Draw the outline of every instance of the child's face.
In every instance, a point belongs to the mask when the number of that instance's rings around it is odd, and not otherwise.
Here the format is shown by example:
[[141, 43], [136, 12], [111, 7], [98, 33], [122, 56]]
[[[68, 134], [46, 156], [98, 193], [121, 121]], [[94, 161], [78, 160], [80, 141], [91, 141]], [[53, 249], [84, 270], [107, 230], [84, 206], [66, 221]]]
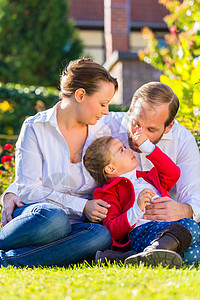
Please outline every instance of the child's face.
[[117, 176], [122, 175], [129, 172], [133, 170], [137, 167], [138, 163], [133, 153], [133, 150], [129, 149], [126, 149], [122, 143], [118, 140], [116, 139], [114, 139], [110, 141], [109, 150], [111, 154], [111, 161], [110, 166], [111, 164], [116, 171], [116, 174], [113, 174], [113, 176]]

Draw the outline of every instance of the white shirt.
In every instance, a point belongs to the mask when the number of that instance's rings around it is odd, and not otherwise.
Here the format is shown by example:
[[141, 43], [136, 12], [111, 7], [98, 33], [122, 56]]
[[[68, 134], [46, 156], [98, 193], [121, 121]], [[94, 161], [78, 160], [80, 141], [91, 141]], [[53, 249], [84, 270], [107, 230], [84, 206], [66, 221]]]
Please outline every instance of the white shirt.
[[[77, 215], [82, 217], [82, 213], [87, 200], [92, 198], [93, 191], [96, 186], [95, 182], [87, 171], [82, 163], [76, 166], [70, 165], [70, 154], [68, 146], [58, 127], [56, 116], [56, 104], [53, 108], [39, 113], [32, 117], [27, 118], [22, 127], [16, 146], [16, 177], [15, 181], [19, 196], [25, 204], [39, 202], [48, 202], [53, 203], [64, 209], [70, 216]], [[92, 141], [101, 136], [106, 135], [111, 135], [110, 128], [99, 120], [96, 125], [88, 126], [88, 136], [83, 149], [83, 155]], [[74, 166], [79, 175], [74, 172]]]
[[[194, 213], [194, 218], [198, 223], [200, 220], [200, 154], [195, 139], [190, 132], [176, 121], [171, 130], [166, 135], [165, 133], [157, 145], [165, 153], [178, 165], [181, 170], [181, 176], [176, 185], [177, 195], [177, 201], [190, 204]], [[103, 130], [107, 131], [107, 127], [104, 128], [106, 124], [110, 129], [113, 136], [121, 141], [124, 145], [128, 147], [127, 127], [128, 121], [128, 114], [121, 112], [110, 112], [108, 116], [104, 116], [94, 126], [90, 126], [90, 131], [94, 131], [93, 138], [104, 134]], [[84, 190], [85, 194], [80, 190], [73, 199], [66, 201], [66, 205], [72, 207], [81, 212], [86, 202], [86, 198], [91, 197], [91, 187], [90, 191]], [[148, 160], [142, 152], [142, 154], [134, 153], [136, 156], [139, 163], [138, 168], [143, 171], [151, 169], [153, 165]], [[64, 156], [69, 158], [68, 150], [66, 150], [67, 146], [60, 141], [62, 152], [58, 149], [57, 156], [64, 151]], [[12, 192], [18, 194], [17, 189], [15, 184], [12, 184], [5, 192]], [[58, 143], [57, 138], [53, 137], [50, 138], [54, 148], [54, 144]], [[50, 153], [50, 160], [54, 161], [53, 153]], [[89, 143], [88, 139], [84, 148], [84, 153]], [[70, 195], [65, 194], [65, 198], [71, 199]], [[94, 180], [93, 182], [90, 176], [91, 184], [95, 187]], [[55, 166], [55, 171], [58, 167], [62, 166]], [[68, 172], [67, 166], [64, 170]], [[54, 127], [57, 126], [54, 121]], [[33, 162], [32, 167], [36, 165]], [[36, 123], [40, 126], [39, 121]], [[85, 175], [86, 177], [86, 170], [84, 170]], [[44, 112], [39, 114], [44, 114]]]

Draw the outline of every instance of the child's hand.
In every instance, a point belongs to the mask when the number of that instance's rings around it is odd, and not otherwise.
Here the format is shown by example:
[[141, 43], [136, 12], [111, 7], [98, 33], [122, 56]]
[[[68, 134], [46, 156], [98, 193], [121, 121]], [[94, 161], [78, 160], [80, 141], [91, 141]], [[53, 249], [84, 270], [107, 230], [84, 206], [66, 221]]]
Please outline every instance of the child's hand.
[[142, 190], [139, 194], [137, 199], [137, 203], [140, 209], [143, 211], [148, 203], [152, 200], [152, 196], [153, 198], [156, 194], [153, 190], [149, 189], [146, 189]]
[[142, 128], [133, 121], [132, 124], [131, 130], [132, 134], [132, 138], [136, 143], [139, 146], [145, 142], [148, 138], [144, 132], [143, 133]]

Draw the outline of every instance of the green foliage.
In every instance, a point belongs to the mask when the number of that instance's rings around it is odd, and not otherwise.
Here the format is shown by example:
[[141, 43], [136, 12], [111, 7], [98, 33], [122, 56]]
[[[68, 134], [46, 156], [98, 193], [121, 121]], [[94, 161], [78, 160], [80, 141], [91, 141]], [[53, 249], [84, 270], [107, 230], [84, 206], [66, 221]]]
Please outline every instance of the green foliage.
[[195, 138], [200, 152], [200, 118], [195, 117], [193, 114], [188, 113], [184, 113], [181, 111], [179, 111], [177, 118], [176, 118], [182, 126], [186, 127], [193, 135]]
[[179, 270], [173, 269], [169, 270], [161, 267], [153, 268], [148, 268], [141, 266], [137, 268], [133, 267], [126, 268], [122, 265], [113, 265], [108, 267], [90, 266], [87, 263], [79, 266], [77, 265], [67, 268], [15, 268], [9, 267], [0, 269], [0, 284], [1, 299], [7, 300], [24, 299], [63, 300], [76, 300], [80, 299], [93, 300], [119, 300], [123, 299], [136, 300], [147, 300], [151, 299], [158, 300], [174, 300], [199, 299], [200, 289], [199, 267], [195, 268], [184, 267]]
[[7, 82], [17, 82], [22, 84], [52, 86], [58, 86], [59, 69], [65, 66], [67, 62], [80, 56], [83, 48], [82, 43], [71, 19], [69, 19], [68, 12], [69, 1], [61, 0], [50, 0], [46, 1], [36, 0], [18, 1], [0, 0], [0, 81]]
[[142, 33], [148, 47], [144, 50], [138, 52], [140, 59], [160, 70], [165, 74], [161, 76], [160, 80], [172, 88], [179, 98], [181, 105], [181, 112], [188, 114], [192, 114], [196, 117], [200, 116], [200, 37], [200, 0], [193, 1], [193, 0], [176, 1], [172, 0], [159, 0], [171, 13], [163, 19], [169, 28], [170, 33], [165, 35], [165, 47], [160, 47], [158, 42], [153, 33], [149, 28], [144, 28]]
[[1, 130], [0, 134], [19, 134], [20, 129], [23, 122], [26, 117], [33, 115], [37, 112], [53, 106], [58, 100], [59, 90], [52, 88], [47, 88], [40, 86], [23, 86], [19, 84], [13, 84], [9, 83], [5, 84], [0, 83], [0, 126]]

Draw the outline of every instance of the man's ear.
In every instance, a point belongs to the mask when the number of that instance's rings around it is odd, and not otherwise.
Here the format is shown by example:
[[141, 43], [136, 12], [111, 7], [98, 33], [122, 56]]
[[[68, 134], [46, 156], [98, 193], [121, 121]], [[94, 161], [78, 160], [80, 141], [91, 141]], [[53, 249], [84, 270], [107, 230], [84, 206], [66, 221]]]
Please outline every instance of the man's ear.
[[173, 120], [165, 129], [164, 133], [166, 134], [170, 131], [173, 126], [175, 121]]
[[84, 97], [86, 94], [85, 89], [81, 88], [80, 88], [76, 90], [75, 93], [75, 97], [76, 101], [80, 103], [83, 102]]
[[112, 166], [114, 165], [111, 164], [107, 165], [104, 169], [105, 173], [108, 175], [112, 176], [116, 174], [116, 169]]

